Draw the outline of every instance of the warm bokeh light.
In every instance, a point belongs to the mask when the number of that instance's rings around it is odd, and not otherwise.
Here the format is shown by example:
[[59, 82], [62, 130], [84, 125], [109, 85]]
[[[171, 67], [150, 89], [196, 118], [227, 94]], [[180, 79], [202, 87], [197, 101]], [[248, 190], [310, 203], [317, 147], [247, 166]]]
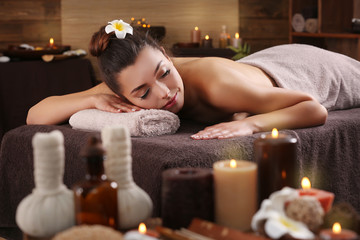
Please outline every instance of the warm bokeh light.
[[311, 188], [311, 183], [309, 179], [310, 178], [304, 177], [303, 176], [301, 183], [302, 189], [306, 190]]
[[138, 229], [138, 230], [141, 234], [145, 234], [147, 230], [146, 225], [144, 223], [140, 223]]
[[278, 130], [275, 128], [273, 128], [272, 131], [272, 137], [274, 138], [278, 138]]
[[196, 31], [200, 30], [199, 29], [196, 25], [195, 30]]
[[236, 33], [235, 36], [236, 39], [239, 39], [239, 33]]
[[342, 231], [340, 223], [336, 222], [333, 224], [333, 225], [332, 229], [333, 233], [337, 234], [341, 233], [341, 229]]
[[205, 38], [207, 40], [209, 40], [209, 35], [206, 35]]
[[281, 175], [282, 175], [282, 179], [286, 179], [286, 177], [287, 175], [285, 170], [282, 170]]
[[50, 45], [53, 45], [54, 43], [54, 39], [52, 38], [51, 37], [49, 41]]
[[236, 160], [232, 159], [230, 162], [230, 167], [232, 168], [236, 168], [237, 166]]
[[133, 17], [132, 16], [131, 21], [134, 21], [136, 19]]

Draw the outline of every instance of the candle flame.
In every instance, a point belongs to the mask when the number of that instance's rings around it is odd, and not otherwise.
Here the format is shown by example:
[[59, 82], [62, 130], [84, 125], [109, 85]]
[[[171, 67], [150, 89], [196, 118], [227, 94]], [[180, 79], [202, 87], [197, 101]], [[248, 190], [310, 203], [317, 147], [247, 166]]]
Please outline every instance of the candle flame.
[[199, 29], [196, 25], [195, 30], [196, 31], [200, 30]]
[[333, 233], [337, 234], [341, 233], [342, 229], [340, 223], [336, 222], [333, 224], [333, 225], [332, 229]]
[[239, 39], [239, 33], [236, 33], [235, 36], [236, 39]]
[[272, 137], [274, 138], [278, 138], [278, 130], [275, 128], [273, 128], [272, 131]]
[[206, 35], [205, 38], [207, 40], [209, 40], [209, 35]]
[[53, 45], [54, 43], [54, 39], [52, 38], [51, 37], [49, 41], [50, 45]]
[[145, 234], [147, 231], [146, 225], [144, 223], [140, 223], [138, 229], [138, 230], [141, 234]]
[[301, 185], [304, 190], [312, 188], [311, 187], [311, 183], [309, 179], [310, 178], [304, 177], [303, 176], [301, 183]]
[[230, 162], [230, 167], [232, 168], [236, 168], [237, 166], [236, 160], [232, 159]]

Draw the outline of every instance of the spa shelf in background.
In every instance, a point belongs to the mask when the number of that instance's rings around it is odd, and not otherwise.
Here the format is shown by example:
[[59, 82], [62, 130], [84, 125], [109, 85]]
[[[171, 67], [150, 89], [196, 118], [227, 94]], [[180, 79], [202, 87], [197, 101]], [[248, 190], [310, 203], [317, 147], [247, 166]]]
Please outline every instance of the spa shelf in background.
[[171, 49], [172, 54], [176, 57], [221, 57], [231, 59], [236, 53], [230, 49], [226, 48], [206, 48], [196, 47], [198, 48], [192, 47], [185, 47], [177, 45], [174, 45]]
[[344, 1], [334, 0], [289, 0], [289, 43], [301, 43], [313, 45], [332, 51], [341, 53], [353, 58], [360, 60], [360, 33], [355, 33], [352, 29], [352, 19], [356, 18], [360, 18], [360, 0], [348, 0]]

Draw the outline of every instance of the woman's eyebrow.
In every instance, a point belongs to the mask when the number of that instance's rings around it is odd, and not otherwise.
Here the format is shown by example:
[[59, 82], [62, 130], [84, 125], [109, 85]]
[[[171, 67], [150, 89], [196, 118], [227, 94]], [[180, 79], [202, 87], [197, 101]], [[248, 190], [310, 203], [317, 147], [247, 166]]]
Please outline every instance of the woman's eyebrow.
[[155, 76], [160, 67], [160, 66], [162, 62], [162, 60], [160, 60], [160, 61], [157, 65], [154, 72], [154, 76]]
[[145, 87], [146, 84], [143, 84], [133, 89], [130, 94], [131, 94], [136, 91], [140, 90], [141, 88]]

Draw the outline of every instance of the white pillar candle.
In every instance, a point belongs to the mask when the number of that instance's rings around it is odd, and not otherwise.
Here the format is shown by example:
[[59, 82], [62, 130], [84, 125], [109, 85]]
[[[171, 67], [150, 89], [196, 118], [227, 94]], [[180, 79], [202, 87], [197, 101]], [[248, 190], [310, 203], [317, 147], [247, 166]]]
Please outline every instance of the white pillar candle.
[[256, 211], [257, 205], [257, 165], [252, 162], [241, 160], [223, 160], [214, 163], [213, 167], [214, 171], [215, 208], [215, 215], [216, 223], [225, 226], [244, 231], [251, 229], [251, 220]]
[[239, 35], [239, 33], [236, 33], [234, 38], [232, 40], [232, 46], [236, 48], [240, 48], [238, 47], [241, 46], [242, 42], [242, 40]]

